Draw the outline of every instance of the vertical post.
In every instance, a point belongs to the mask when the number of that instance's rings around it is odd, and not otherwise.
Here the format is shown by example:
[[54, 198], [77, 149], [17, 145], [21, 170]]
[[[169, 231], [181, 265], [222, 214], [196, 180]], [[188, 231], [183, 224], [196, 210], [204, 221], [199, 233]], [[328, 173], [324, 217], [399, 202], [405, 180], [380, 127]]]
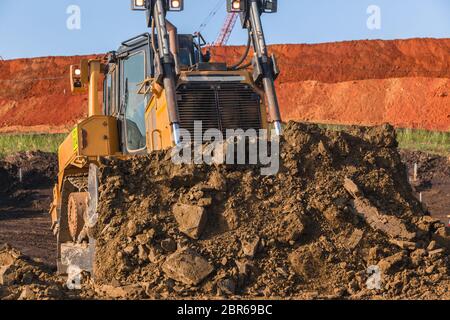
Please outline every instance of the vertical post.
[[154, 8], [154, 18], [158, 34], [159, 54], [159, 58], [161, 59], [164, 73], [163, 84], [165, 91], [170, 124], [171, 124], [174, 143], [178, 145], [180, 143], [179, 120], [177, 103], [176, 98], [175, 73], [174, 68], [174, 58], [171, 54], [169, 36], [166, 25], [165, 8], [162, 0], [156, 0]]
[[414, 166], [413, 181], [416, 182], [418, 178], [418, 164], [416, 163], [415, 162]]
[[271, 66], [271, 62], [269, 61], [268, 52], [261, 20], [261, 13], [259, 0], [250, 0], [250, 11], [249, 13], [252, 26], [253, 40], [256, 55], [262, 64], [263, 72], [263, 76], [262, 81], [268, 102], [268, 106], [270, 117], [274, 124], [277, 135], [282, 135], [281, 120], [281, 116], [280, 114], [278, 100], [275, 88], [273, 70]]
[[102, 115], [103, 111], [99, 102], [98, 91], [98, 83], [100, 78], [101, 66], [100, 61], [96, 60], [90, 60], [89, 63], [89, 91], [88, 114], [89, 116]]

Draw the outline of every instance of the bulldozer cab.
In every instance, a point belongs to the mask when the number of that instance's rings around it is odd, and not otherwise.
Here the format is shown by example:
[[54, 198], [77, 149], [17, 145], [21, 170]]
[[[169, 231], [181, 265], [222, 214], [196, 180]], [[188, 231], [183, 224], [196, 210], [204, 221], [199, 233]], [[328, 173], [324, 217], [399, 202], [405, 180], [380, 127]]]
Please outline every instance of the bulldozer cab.
[[[103, 98], [104, 114], [117, 118], [121, 140], [122, 152], [129, 154], [142, 153], [146, 152], [147, 141], [145, 117], [146, 108], [151, 98], [152, 94], [148, 87], [155, 74], [153, 47], [150, 34], [146, 33], [123, 42], [120, 48], [116, 51], [108, 54], [108, 62], [105, 72]], [[179, 52], [177, 64], [181, 70], [193, 70], [202, 62], [208, 60], [201, 51], [201, 42], [195, 42], [195, 35], [181, 34], [177, 36]], [[158, 48], [157, 40], [154, 47]]]

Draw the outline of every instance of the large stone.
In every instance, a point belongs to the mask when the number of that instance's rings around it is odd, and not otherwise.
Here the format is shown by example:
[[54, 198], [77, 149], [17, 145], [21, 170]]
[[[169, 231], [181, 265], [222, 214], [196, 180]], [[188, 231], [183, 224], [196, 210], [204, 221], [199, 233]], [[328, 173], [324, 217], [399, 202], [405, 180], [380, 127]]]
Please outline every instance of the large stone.
[[381, 260], [378, 264], [383, 273], [390, 274], [396, 273], [398, 271], [404, 266], [406, 261], [406, 257], [402, 251], [398, 253]]
[[170, 278], [188, 285], [197, 285], [215, 270], [209, 262], [199, 255], [191, 250], [185, 250], [176, 252], [168, 257], [162, 266], [162, 269], [169, 278]]
[[245, 240], [241, 242], [243, 252], [245, 256], [252, 258], [256, 255], [259, 245], [260, 239], [261, 238], [257, 237], [256, 238], [250, 241], [245, 241]]
[[357, 198], [362, 197], [363, 194], [362, 193], [359, 187], [351, 179], [347, 178], [345, 178], [344, 181], [344, 188], [349, 192], [352, 197]]
[[369, 200], [362, 198], [357, 198], [352, 201], [353, 208], [355, 208], [359, 216], [361, 216], [374, 230], [378, 230], [384, 233], [390, 237], [394, 239], [398, 239], [410, 241], [416, 237], [416, 233], [408, 231], [405, 224], [401, 220], [394, 216], [387, 215], [380, 213], [378, 209], [370, 204]]
[[15, 280], [15, 275], [16, 267], [13, 265], [8, 265], [6, 266], [0, 266], [0, 285], [6, 286], [10, 286]]
[[279, 235], [278, 238], [279, 241], [288, 243], [292, 241], [296, 241], [300, 239], [301, 235], [305, 232], [305, 227], [301, 218], [297, 213], [291, 212], [284, 217], [281, 223], [282, 223], [280, 230], [283, 230], [282, 234]]
[[0, 266], [8, 266], [14, 264], [17, 259], [21, 256], [21, 253], [12, 249], [10, 250], [6, 250], [8, 249], [4, 250], [0, 250]]
[[395, 238], [409, 241], [415, 239], [416, 234], [408, 231], [405, 225], [401, 220], [394, 216], [387, 215], [380, 213], [378, 209], [370, 203], [368, 199], [364, 198], [363, 194], [357, 184], [350, 179], [346, 178], [344, 181], [344, 187], [354, 199], [351, 203], [354, 208], [361, 217], [374, 229], [382, 232], [395, 239]]
[[358, 246], [362, 239], [364, 235], [364, 231], [359, 229], [355, 229], [354, 231], [344, 245], [346, 245], [344, 246], [350, 250], [353, 250]]
[[179, 226], [179, 230], [188, 236], [194, 239], [199, 239], [204, 229], [207, 220], [207, 216], [204, 207], [182, 204], [175, 204], [173, 208], [173, 213], [177, 222]]
[[314, 278], [321, 272], [321, 262], [322, 258], [320, 249], [316, 247], [311, 245], [312, 246], [304, 246], [299, 248], [293, 252], [289, 256], [289, 260], [292, 270], [297, 274], [301, 276], [306, 280]]
[[35, 294], [31, 288], [30, 286], [25, 286], [22, 291], [18, 299], [19, 300], [34, 300], [36, 299], [36, 295]]

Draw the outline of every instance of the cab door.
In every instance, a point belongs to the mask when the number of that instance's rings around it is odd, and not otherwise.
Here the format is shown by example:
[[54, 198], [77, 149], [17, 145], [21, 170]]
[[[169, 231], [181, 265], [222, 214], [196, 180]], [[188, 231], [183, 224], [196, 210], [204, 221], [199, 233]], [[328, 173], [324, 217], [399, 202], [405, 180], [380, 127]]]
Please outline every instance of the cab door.
[[146, 148], [146, 139], [145, 110], [148, 99], [145, 95], [138, 93], [140, 85], [147, 78], [147, 72], [148, 50], [146, 46], [131, 51], [120, 62], [121, 77], [120, 86], [121, 108], [123, 147], [124, 153], [138, 153], [145, 152]]

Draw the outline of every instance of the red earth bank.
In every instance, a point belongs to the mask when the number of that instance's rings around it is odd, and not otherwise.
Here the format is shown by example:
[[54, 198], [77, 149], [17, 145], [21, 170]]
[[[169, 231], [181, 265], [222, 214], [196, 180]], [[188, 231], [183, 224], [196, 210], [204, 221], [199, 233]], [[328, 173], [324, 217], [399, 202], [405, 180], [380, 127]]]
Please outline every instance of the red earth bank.
[[[357, 41], [308, 45], [274, 45], [269, 49], [277, 56], [282, 72], [277, 82], [282, 115], [285, 120], [293, 120], [328, 123], [373, 125], [388, 122], [399, 127], [421, 128], [442, 131], [450, 129], [450, 39], [410, 39], [389, 41]], [[85, 115], [87, 108], [87, 96], [71, 96], [69, 85], [69, 65], [79, 62], [82, 57], [50, 57], [4, 61], [0, 61], [0, 132], [17, 131], [64, 131]], [[244, 48], [231, 46], [211, 49], [215, 60], [226, 61], [231, 64], [239, 59]]]

